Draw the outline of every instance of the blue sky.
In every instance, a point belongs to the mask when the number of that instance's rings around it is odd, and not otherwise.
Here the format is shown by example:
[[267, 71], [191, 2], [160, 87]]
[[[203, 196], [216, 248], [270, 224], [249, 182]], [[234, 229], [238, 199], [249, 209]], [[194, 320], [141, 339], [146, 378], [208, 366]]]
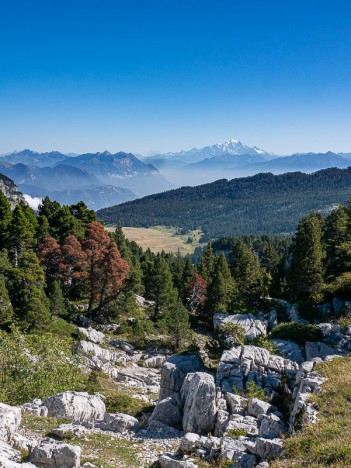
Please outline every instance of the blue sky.
[[192, 148], [236, 138], [249, 145], [256, 145], [280, 155], [300, 151], [351, 151], [351, 5], [349, 1], [299, 0], [172, 0], [1, 0], [0, 5], [0, 153], [27, 147], [41, 151], [56, 149], [67, 152], [104, 151], [128, 151], [145, 154]]

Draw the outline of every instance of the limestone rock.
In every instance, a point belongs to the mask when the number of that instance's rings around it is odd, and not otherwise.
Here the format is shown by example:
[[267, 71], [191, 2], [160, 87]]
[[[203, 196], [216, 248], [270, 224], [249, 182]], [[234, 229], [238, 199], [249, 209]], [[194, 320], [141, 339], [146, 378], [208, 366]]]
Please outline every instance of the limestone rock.
[[52, 429], [51, 432], [52, 434], [61, 438], [65, 437], [67, 435], [73, 435], [79, 437], [83, 434], [87, 433], [89, 430], [85, 427], [79, 424], [75, 424], [69, 423], [71, 424], [62, 424], [57, 428]]
[[185, 378], [188, 373], [192, 373], [204, 370], [204, 366], [202, 361], [197, 354], [188, 354], [184, 355], [177, 355], [170, 358], [164, 363], [161, 369], [161, 380], [160, 384], [161, 388], [160, 393], [160, 401], [170, 396], [179, 396], [174, 394], [179, 393], [183, 384]]
[[252, 398], [249, 400], [248, 407], [248, 414], [257, 418], [259, 415], [266, 414], [270, 412], [272, 412], [273, 408], [270, 404], [257, 398]]
[[57, 441], [53, 439], [47, 438], [39, 443], [34, 449], [30, 455], [29, 460], [39, 467], [72, 468], [79, 468], [81, 451], [80, 447]]
[[153, 356], [145, 360], [143, 364], [144, 367], [155, 368], [159, 368], [162, 366], [166, 359], [166, 357], [162, 355], [156, 355], [158, 356]]
[[197, 372], [192, 374], [188, 374], [185, 379], [181, 391], [181, 397], [183, 402], [183, 430], [187, 432], [194, 432], [200, 434], [206, 434], [213, 431], [215, 426], [217, 409], [215, 400], [216, 398], [216, 392], [214, 378], [210, 375], [203, 372]]
[[15, 434], [12, 439], [12, 444], [15, 449], [20, 450], [25, 450], [29, 452], [33, 450], [34, 448], [38, 443], [39, 442], [35, 440], [31, 440], [19, 434]]
[[279, 354], [285, 358], [295, 362], [300, 363], [304, 362], [304, 358], [303, 353], [300, 347], [295, 343], [290, 341], [275, 339], [276, 340], [272, 340], [274, 344], [277, 349]]
[[24, 411], [38, 416], [45, 417], [48, 415], [48, 411], [46, 407], [43, 404], [41, 399], [35, 399], [30, 402], [21, 405], [22, 410]]
[[283, 449], [283, 440], [279, 439], [280, 438], [268, 439], [258, 437], [254, 446], [253, 447], [249, 447], [249, 451], [258, 456], [264, 460], [270, 460], [278, 457]]
[[85, 328], [77, 327], [77, 332], [85, 337], [87, 341], [97, 344], [100, 344], [104, 342], [105, 336], [103, 333], [98, 331], [93, 328], [89, 327], [90, 328]]
[[333, 355], [337, 354], [335, 350], [324, 343], [320, 342], [306, 342], [305, 346], [306, 356], [306, 360], [311, 360], [315, 358], [320, 358], [324, 360], [327, 356]]
[[113, 340], [109, 341], [109, 344], [123, 351], [128, 353], [132, 353], [134, 350], [134, 346], [131, 344], [125, 341], [116, 339], [117, 340]]
[[158, 421], [169, 426], [173, 427], [177, 427], [181, 425], [182, 419], [182, 414], [180, 408], [176, 399], [171, 397], [168, 397], [158, 402], [152, 414], [150, 421]]
[[267, 415], [261, 415], [259, 418], [261, 422], [259, 430], [259, 436], [266, 438], [275, 438], [280, 437], [283, 433], [287, 432], [288, 428], [286, 424], [275, 414], [271, 414]]
[[100, 360], [103, 364], [118, 361], [118, 354], [105, 348], [103, 348], [94, 343], [87, 341], [83, 340], [74, 344], [73, 349], [74, 354], [77, 354], [85, 357], [89, 359], [95, 357]]
[[245, 431], [247, 435], [253, 436], [258, 435], [259, 431], [258, 426], [258, 420], [251, 416], [231, 415], [229, 422], [227, 426], [227, 433], [231, 430], [238, 430]]
[[198, 466], [189, 460], [180, 460], [175, 457], [171, 455], [166, 454], [160, 456], [158, 461], [161, 468], [195, 468]]
[[119, 413], [113, 414], [109, 413], [105, 413], [103, 421], [95, 423], [95, 427], [100, 428], [101, 430], [121, 433], [131, 431], [136, 432], [140, 427], [139, 421], [134, 417], [127, 414]]
[[229, 392], [226, 394], [227, 404], [231, 414], [236, 414], [245, 415], [245, 409], [247, 406], [247, 401], [245, 398], [234, 394]]
[[267, 335], [267, 321], [263, 319], [259, 319], [252, 314], [239, 314], [231, 315], [218, 313], [213, 316], [214, 328], [218, 330], [223, 329], [224, 324], [230, 324], [237, 325], [241, 327], [245, 330], [245, 335], [248, 339], [252, 339], [261, 335]]
[[96, 420], [103, 420], [106, 411], [105, 404], [98, 395], [90, 395], [85, 392], [65, 392], [48, 398], [44, 401], [44, 405], [48, 408], [48, 416], [59, 418], [67, 418], [74, 421], [89, 422]]
[[6, 442], [10, 442], [13, 435], [17, 430], [20, 424], [21, 420], [21, 408], [13, 406], [8, 405], [0, 402], [0, 440]]

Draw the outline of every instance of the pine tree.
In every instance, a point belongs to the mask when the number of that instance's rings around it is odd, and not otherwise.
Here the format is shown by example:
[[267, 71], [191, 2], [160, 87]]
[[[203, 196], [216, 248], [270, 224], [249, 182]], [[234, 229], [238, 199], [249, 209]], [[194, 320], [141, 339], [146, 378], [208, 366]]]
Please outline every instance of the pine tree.
[[32, 252], [26, 252], [19, 258], [17, 267], [12, 268], [9, 274], [9, 293], [16, 317], [19, 319], [21, 328], [25, 331], [43, 330], [47, 327], [49, 320], [49, 302], [44, 292], [45, 282], [45, 275], [43, 269], [40, 265], [37, 256]]
[[293, 240], [292, 251], [292, 262], [290, 274], [290, 282], [296, 299], [317, 301], [321, 299], [322, 290], [324, 285], [324, 269], [323, 262], [325, 254], [322, 244], [322, 218], [318, 213], [313, 213], [302, 219], [299, 224]]
[[175, 351], [178, 352], [190, 341], [191, 336], [191, 332], [189, 318], [189, 314], [188, 310], [184, 306], [179, 299], [170, 309], [168, 309], [162, 321], [170, 337], [170, 341]]
[[205, 312], [209, 320], [212, 320], [213, 314], [221, 312], [230, 312], [233, 303], [236, 295], [236, 286], [229, 269], [225, 256], [222, 251], [216, 262], [214, 272], [207, 290], [207, 300], [205, 306]]
[[67, 309], [66, 309], [64, 297], [62, 293], [62, 290], [58, 281], [54, 281], [50, 292], [48, 298], [49, 296], [50, 306], [50, 312], [51, 316], [55, 316], [64, 317], [67, 315]]
[[237, 285], [239, 297], [248, 307], [252, 307], [259, 306], [262, 300], [268, 293], [267, 287], [269, 278], [261, 268], [258, 257], [247, 244], [242, 241], [238, 241], [234, 246], [230, 258], [232, 275]]
[[36, 231], [36, 235], [39, 246], [46, 237], [50, 237], [50, 227], [49, 222], [45, 215], [40, 215], [38, 218], [38, 223]]
[[211, 277], [214, 271], [215, 263], [215, 257], [213, 254], [212, 246], [211, 242], [209, 242], [205, 251], [201, 259], [200, 268], [200, 273], [201, 275], [207, 283], [208, 285], [211, 281]]
[[325, 220], [325, 223], [323, 239], [326, 247], [326, 256], [325, 260], [326, 270], [326, 276], [328, 280], [334, 279], [337, 276], [350, 270], [351, 266], [351, 237], [350, 214], [350, 208], [344, 207], [339, 207], [339, 209], [334, 210], [329, 214]]
[[13, 315], [13, 310], [8, 291], [6, 285], [5, 281], [5, 277], [0, 273], [0, 327], [7, 326], [12, 323], [14, 314]]
[[153, 303], [150, 307], [154, 320], [157, 320], [163, 312], [172, 307], [177, 299], [177, 293], [173, 285], [172, 276], [168, 265], [165, 259], [158, 255], [155, 260], [152, 271], [152, 277], [153, 279], [152, 284], [148, 293], [148, 297]]
[[9, 202], [3, 193], [0, 190], [0, 250], [6, 246], [6, 242], [8, 235], [8, 228], [11, 221], [12, 215], [11, 206]]
[[24, 252], [32, 250], [34, 246], [34, 238], [36, 226], [31, 223], [31, 218], [28, 214], [28, 211], [23, 209], [23, 205], [20, 204], [16, 206], [13, 212], [11, 222], [9, 226], [8, 246], [14, 262], [15, 266], [18, 264], [19, 259], [24, 253]]

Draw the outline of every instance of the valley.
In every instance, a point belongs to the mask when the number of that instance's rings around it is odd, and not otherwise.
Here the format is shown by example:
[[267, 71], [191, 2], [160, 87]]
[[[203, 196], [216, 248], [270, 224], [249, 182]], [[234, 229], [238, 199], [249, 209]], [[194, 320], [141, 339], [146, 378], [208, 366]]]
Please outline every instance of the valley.
[[[169, 228], [162, 226], [155, 226], [152, 228], [143, 228], [123, 227], [123, 232], [127, 239], [136, 243], [145, 250], [149, 248], [152, 252], [157, 253], [161, 251], [175, 253], [179, 251], [181, 255], [190, 254], [194, 252], [195, 248], [201, 246], [200, 242], [202, 234], [199, 230], [191, 231], [186, 234], [182, 234], [175, 228]], [[110, 232], [114, 232], [115, 227], [111, 226], [106, 226], [106, 229]]]

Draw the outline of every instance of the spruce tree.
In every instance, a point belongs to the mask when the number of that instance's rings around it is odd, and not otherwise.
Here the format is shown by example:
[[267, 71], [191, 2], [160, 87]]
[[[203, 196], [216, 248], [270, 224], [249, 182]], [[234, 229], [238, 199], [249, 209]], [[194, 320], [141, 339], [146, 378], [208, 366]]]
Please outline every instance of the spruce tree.
[[27, 209], [23, 208], [23, 205], [20, 204], [16, 206], [13, 212], [12, 219], [9, 228], [8, 247], [14, 262], [15, 266], [18, 264], [19, 259], [25, 252], [33, 249], [34, 245], [34, 238], [36, 227], [36, 225], [32, 223], [31, 218]]
[[58, 281], [54, 281], [52, 285], [51, 291], [49, 292], [48, 296], [50, 303], [50, 311], [51, 317], [54, 316], [65, 317], [67, 314], [67, 309], [66, 309], [64, 297], [62, 293], [62, 290]]
[[211, 277], [213, 272], [214, 272], [215, 262], [215, 257], [213, 254], [212, 246], [211, 242], [209, 242], [205, 251], [203, 255], [202, 256], [200, 264], [200, 273], [207, 283], [208, 285], [211, 281]]
[[326, 256], [325, 260], [326, 270], [326, 276], [329, 281], [350, 270], [351, 266], [351, 240], [350, 217], [350, 208], [344, 207], [340, 207], [337, 209], [332, 211], [325, 220], [325, 223], [323, 239], [326, 247]]
[[172, 276], [168, 265], [165, 259], [158, 255], [155, 260], [152, 271], [152, 283], [147, 297], [153, 302], [150, 307], [151, 312], [154, 320], [156, 320], [168, 309], [172, 307], [177, 299], [177, 292], [173, 285]]
[[5, 281], [5, 277], [0, 273], [0, 327], [7, 326], [12, 323], [13, 319], [13, 310], [8, 291], [6, 285]]
[[12, 215], [11, 206], [5, 195], [0, 191], [0, 250], [6, 246], [6, 242], [8, 235], [8, 228], [11, 221]]
[[324, 284], [324, 268], [323, 261], [325, 256], [325, 252], [322, 245], [322, 217], [317, 213], [313, 213], [302, 219], [299, 224], [293, 240], [292, 251], [292, 261], [290, 273], [290, 282], [294, 293], [295, 299], [317, 301], [322, 299], [321, 296]]
[[261, 268], [258, 257], [247, 244], [242, 241], [238, 241], [233, 247], [232, 253], [230, 257], [231, 266], [231, 270], [238, 289], [239, 298], [243, 301], [246, 306], [251, 307], [259, 306], [262, 300], [268, 293], [267, 288], [268, 278], [265, 273]]
[[212, 321], [213, 314], [221, 312], [225, 313], [230, 312], [236, 295], [236, 286], [227, 263], [225, 256], [222, 252], [216, 261], [214, 271], [209, 285], [207, 289], [207, 300], [205, 306], [205, 312], [209, 320]]
[[189, 342], [191, 337], [191, 333], [189, 317], [189, 313], [187, 309], [183, 305], [179, 299], [178, 299], [170, 309], [168, 309], [162, 321], [169, 335], [171, 344], [174, 350], [178, 352]]

